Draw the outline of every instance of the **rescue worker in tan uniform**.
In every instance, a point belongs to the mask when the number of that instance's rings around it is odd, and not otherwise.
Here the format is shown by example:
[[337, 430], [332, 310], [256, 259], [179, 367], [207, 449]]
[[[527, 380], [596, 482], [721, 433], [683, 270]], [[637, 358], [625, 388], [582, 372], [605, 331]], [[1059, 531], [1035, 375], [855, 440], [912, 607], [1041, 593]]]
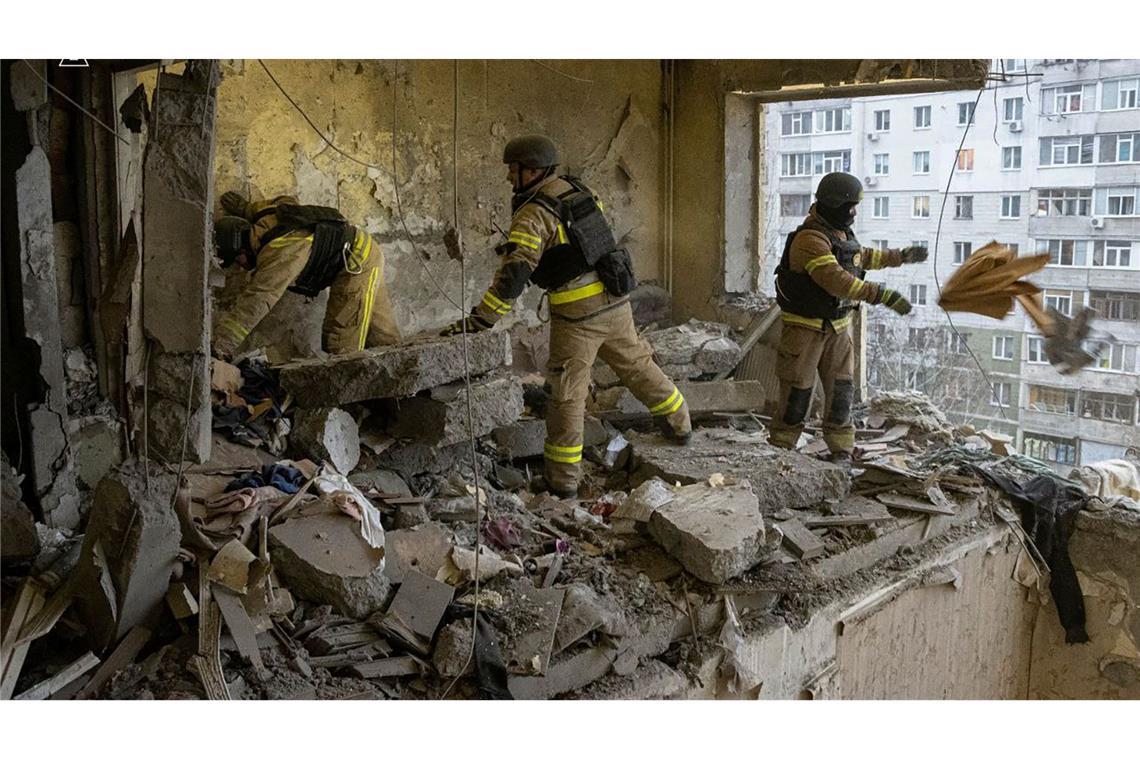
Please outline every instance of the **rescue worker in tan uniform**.
[[322, 329], [323, 350], [337, 355], [376, 346], [399, 343], [400, 337], [383, 274], [384, 260], [379, 244], [363, 229], [348, 224], [335, 208], [299, 205], [291, 196], [280, 196], [268, 201], [251, 203], [235, 192], [226, 192], [221, 199], [226, 214], [215, 222], [215, 243], [223, 268], [237, 263], [254, 273], [233, 306], [219, 317], [213, 332], [212, 353], [222, 359], [231, 358], [245, 338], [289, 289], [311, 298], [327, 287], [330, 294]]
[[596, 357], [603, 359], [656, 419], [659, 428], [666, 437], [682, 443], [689, 441], [691, 426], [687, 404], [675, 384], [654, 364], [652, 349], [635, 328], [628, 294], [636, 285], [628, 252], [618, 249], [598, 198], [578, 178], [554, 175], [559, 161], [556, 145], [545, 136], [533, 135], [510, 140], [502, 155], [514, 193], [508, 241], [497, 249], [503, 258], [492, 283], [470, 315], [450, 326], [443, 334], [457, 334], [465, 328], [472, 332], [488, 329], [509, 312], [530, 281], [545, 289], [551, 316], [550, 355], [547, 371], [552, 396], [546, 410], [545, 481], [534, 484], [563, 497], [575, 496], [580, 481], [585, 407]]
[[803, 430], [818, 371], [825, 396], [823, 431], [833, 461], [850, 464], [856, 433], [850, 416], [853, 399], [854, 350], [850, 327], [852, 312], [863, 302], [883, 305], [904, 316], [913, 307], [902, 295], [884, 285], [864, 280], [865, 271], [926, 261], [927, 249], [918, 246], [882, 251], [861, 247], [851, 228], [862, 193], [862, 184], [851, 174], [836, 172], [824, 176], [817, 187], [816, 200], [803, 223], [788, 236], [776, 276], [777, 301], [782, 311], [782, 334], [778, 348], [777, 375], [780, 385], [779, 405], [771, 426], [770, 441], [775, 445], [793, 450]]

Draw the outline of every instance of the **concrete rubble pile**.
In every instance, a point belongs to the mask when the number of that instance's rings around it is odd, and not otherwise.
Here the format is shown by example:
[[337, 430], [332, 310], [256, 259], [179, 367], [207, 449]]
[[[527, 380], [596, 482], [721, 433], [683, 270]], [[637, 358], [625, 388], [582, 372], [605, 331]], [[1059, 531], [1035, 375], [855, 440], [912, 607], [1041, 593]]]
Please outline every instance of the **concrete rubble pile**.
[[[627, 404], [620, 415], [595, 406], [586, 428], [585, 480], [575, 500], [530, 491], [528, 474], [542, 471], [542, 390], [507, 372], [511, 348], [506, 335], [492, 332], [471, 337], [469, 399], [458, 339], [434, 339], [275, 368], [293, 416], [285, 458], [216, 436], [212, 461], [169, 468], [132, 461], [116, 466], [99, 479], [83, 535], [46, 532], [5, 495], [4, 564], [23, 568], [23, 579], [5, 594], [3, 695], [18, 698], [659, 698], [783, 694], [748, 668], [738, 642], [782, 626], [802, 627], [826, 604], [918, 567], [930, 546], [992, 526], [1009, 509], [1003, 498], [954, 464], [967, 461], [1016, 468], [997, 437], [946, 427], [921, 428], [937, 409], [909, 415], [896, 404], [875, 404], [860, 422], [855, 470], [824, 462], [810, 434], [798, 453], [768, 445], [760, 395], [750, 382], [714, 381], [717, 392], [701, 397], [701, 380], [687, 380], [686, 397], [721, 404], [723, 415], [706, 417], [685, 448], [638, 429], [643, 413]], [[709, 339], [672, 366], [695, 366], [697, 378], [734, 366], [716, 352], [731, 351], [727, 330], [705, 323], [677, 328], [654, 344], [661, 353], [677, 337]], [[19, 491], [4, 463], [5, 494]], [[950, 436], [940, 447], [931, 432]]]

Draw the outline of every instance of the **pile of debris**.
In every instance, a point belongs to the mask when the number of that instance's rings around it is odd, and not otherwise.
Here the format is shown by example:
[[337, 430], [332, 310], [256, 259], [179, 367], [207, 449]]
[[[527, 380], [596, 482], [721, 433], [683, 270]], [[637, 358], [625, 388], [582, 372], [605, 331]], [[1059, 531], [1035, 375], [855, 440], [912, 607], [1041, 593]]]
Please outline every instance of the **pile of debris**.
[[[686, 448], [636, 429], [646, 413], [630, 404], [601, 409], [587, 422], [585, 480], [577, 500], [528, 491], [528, 473], [541, 465], [544, 432], [541, 389], [503, 370], [511, 362], [508, 338], [493, 331], [469, 337], [470, 392], [458, 339], [432, 339], [328, 359], [294, 362], [266, 372], [215, 366], [215, 402], [248, 411], [253, 438], [217, 431], [212, 461], [182, 469], [129, 461], [99, 481], [84, 535], [74, 537], [21, 525], [23, 577], [5, 589], [3, 695], [21, 698], [550, 698], [639, 698], [683, 696], [712, 674], [730, 691], [754, 693], [762, 684], [737, 655], [746, 632], [777, 624], [802, 626], [824, 600], [853, 590], [850, 577], [897, 571], [902, 555], [939, 537], [1012, 518], [1007, 503], [966, 465], [1007, 473], [1019, 462], [964, 431], [947, 430], [954, 444], [937, 449], [922, 421], [937, 418], [928, 408], [916, 415], [872, 403], [872, 417], [860, 420], [860, 469], [852, 471], [801, 452], [769, 446], [753, 382], [689, 379], [682, 387], [698, 418], [706, 418]], [[250, 420], [292, 411], [287, 441], [271, 447]], [[730, 339], [718, 328], [699, 333], [705, 351]], [[243, 393], [252, 379], [268, 391], [265, 403]], [[9, 567], [9, 508], [5, 497], [5, 560]], [[699, 335], [686, 325], [670, 335]], [[684, 361], [700, 365], [700, 350]]]

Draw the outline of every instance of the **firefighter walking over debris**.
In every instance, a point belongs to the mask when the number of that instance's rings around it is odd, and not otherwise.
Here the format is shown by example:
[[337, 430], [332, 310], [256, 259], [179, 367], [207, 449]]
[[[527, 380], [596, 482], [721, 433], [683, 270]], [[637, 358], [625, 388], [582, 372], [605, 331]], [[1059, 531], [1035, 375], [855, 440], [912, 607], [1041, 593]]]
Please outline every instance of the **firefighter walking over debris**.
[[366, 230], [350, 225], [335, 208], [297, 204], [295, 197], [280, 196], [268, 201], [251, 203], [235, 192], [226, 192], [221, 199], [226, 215], [215, 221], [215, 243], [224, 268], [237, 263], [254, 273], [234, 305], [217, 320], [212, 345], [213, 354], [228, 360], [256, 326], [289, 289], [311, 298], [328, 288], [329, 298], [322, 329], [322, 347], [330, 353], [340, 354], [401, 341], [383, 273], [384, 261], [380, 247]]
[[651, 347], [636, 331], [628, 295], [636, 284], [628, 251], [618, 249], [601, 204], [591, 190], [575, 177], [554, 175], [559, 159], [556, 145], [544, 136], [532, 135], [512, 139], [503, 151], [514, 193], [508, 241], [497, 250], [503, 258], [493, 282], [469, 316], [448, 327], [443, 334], [456, 334], [465, 328], [472, 332], [488, 329], [509, 312], [529, 281], [545, 289], [549, 301], [551, 320], [550, 355], [547, 371], [552, 396], [546, 412], [547, 436], [544, 451], [546, 487], [561, 496], [575, 496], [581, 475], [585, 407], [596, 357], [603, 359], [640, 401], [650, 409], [663, 435], [685, 443], [692, 431], [688, 407], [679, 389], [654, 362]]
[[927, 249], [918, 246], [883, 251], [862, 247], [851, 229], [862, 194], [862, 184], [851, 174], [832, 172], [821, 179], [816, 192], [816, 199], [803, 223], [788, 236], [776, 274], [777, 301], [782, 311], [782, 333], [778, 349], [777, 374], [780, 385], [778, 408], [771, 427], [771, 443], [793, 450], [804, 427], [818, 371], [824, 392], [823, 434], [834, 461], [849, 462], [854, 448], [855, 430], [850, 416], [854, 392], [854, 349], [850, 326], [852, 314], [860, 301], [883, 305], [904, 316], [911, 311], [911, 303], [899, 293], [883, 285], [864, 280], [866, 271], [926, 261]]

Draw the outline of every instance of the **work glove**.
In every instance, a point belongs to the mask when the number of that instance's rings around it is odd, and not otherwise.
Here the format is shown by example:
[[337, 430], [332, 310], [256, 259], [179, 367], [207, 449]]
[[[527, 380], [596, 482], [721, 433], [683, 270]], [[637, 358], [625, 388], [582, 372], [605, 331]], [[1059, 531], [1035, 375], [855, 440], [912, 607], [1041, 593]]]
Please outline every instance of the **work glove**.
[[464, 333], [464, 324], [466, 324], [466, 333], [477, 333], [492, 328], [493, 324], [474, 314], [450, 324], [440, 332], [440, 336], [452, 336]]
[[901, 255], [901, 262], [905, 264], [925, 262], [929, 254], [927, 248], [920, 246], [911, 246], [903, 249], [900, 253]]
[[884, 288], [881, 295], [880, 303], [891, 309], [901, 316], [905, 316], [911, 312], [912, 306], [910, 302], [898, 292], [888, 288]]
[[221, 196], [221, 204], [226, 213], [234, 216], [245, 217], [249, 201], [240, 194], [234, 191], [228, 191]]

